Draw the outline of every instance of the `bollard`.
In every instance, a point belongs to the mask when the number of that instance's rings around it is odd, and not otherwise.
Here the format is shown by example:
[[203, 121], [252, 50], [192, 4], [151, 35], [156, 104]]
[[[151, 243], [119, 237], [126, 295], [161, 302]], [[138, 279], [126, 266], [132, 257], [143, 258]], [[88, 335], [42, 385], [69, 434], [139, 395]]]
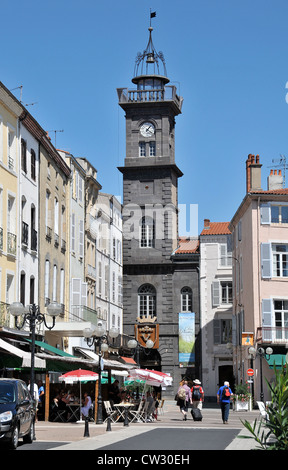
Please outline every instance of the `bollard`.
[[111, 419], [109, 415], [107, 419], [107, 424], [106, 431], [111, 431], [112, 430], [111, 427]]
[[128, 410], [126, 407], [125, 412], [124, 426], [129, 426], [128, 415]]
[[84, 433], [84, 437], [90, 437], [89, 430], [89, 418], [87, 417], [85, 417], [85, 426]]

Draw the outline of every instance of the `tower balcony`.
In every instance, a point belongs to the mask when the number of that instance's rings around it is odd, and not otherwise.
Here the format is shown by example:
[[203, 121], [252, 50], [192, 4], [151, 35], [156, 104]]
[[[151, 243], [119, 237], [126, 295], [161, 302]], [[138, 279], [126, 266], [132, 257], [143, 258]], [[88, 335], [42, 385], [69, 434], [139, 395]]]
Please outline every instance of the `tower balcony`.
[[176, 86], [171, 85], [167, 85], [162, 88], [148, 89], [139, 89], [117, 88], [118, 97], [119, 101], [119, 105], [123, 108], [130, 104], [149, 103], [148, 104], [165, 102], [171, 102], [175, 106], [178, 113], [181, 113], [183, 98], [178, 96]]

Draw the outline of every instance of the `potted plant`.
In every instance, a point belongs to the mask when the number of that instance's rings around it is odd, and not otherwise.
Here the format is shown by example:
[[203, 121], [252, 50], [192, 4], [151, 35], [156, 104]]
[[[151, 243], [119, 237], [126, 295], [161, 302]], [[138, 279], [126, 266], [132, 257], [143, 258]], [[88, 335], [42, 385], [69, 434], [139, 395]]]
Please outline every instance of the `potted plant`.
[[251, 400], [251, 396], [249, 393], [247, 384], [239, 384], [235, 386], [235, 393], [232, 397], [234, 411], [243, 411], [245, 410], [247, 411], [252, 408], [250, 404]]

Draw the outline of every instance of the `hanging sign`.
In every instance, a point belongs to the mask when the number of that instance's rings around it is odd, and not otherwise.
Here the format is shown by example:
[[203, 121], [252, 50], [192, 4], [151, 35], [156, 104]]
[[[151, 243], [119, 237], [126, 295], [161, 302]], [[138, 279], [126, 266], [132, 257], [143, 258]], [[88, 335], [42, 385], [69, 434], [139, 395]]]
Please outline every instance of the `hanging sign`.
[[242, 346], [249, 346], [249, 347], [254, 345], [254, 334], [250, 332], [243, 332], [242, 335]]

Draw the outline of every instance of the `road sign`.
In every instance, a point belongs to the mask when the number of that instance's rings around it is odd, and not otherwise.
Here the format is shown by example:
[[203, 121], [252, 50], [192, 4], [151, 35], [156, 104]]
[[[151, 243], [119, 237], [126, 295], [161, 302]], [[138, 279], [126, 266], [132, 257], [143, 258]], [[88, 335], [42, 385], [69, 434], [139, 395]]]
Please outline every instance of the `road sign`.
[[247, 370], [247, 375], [249, 376], [253, 376], [254, 374], [254, 370], [250, 368]]

